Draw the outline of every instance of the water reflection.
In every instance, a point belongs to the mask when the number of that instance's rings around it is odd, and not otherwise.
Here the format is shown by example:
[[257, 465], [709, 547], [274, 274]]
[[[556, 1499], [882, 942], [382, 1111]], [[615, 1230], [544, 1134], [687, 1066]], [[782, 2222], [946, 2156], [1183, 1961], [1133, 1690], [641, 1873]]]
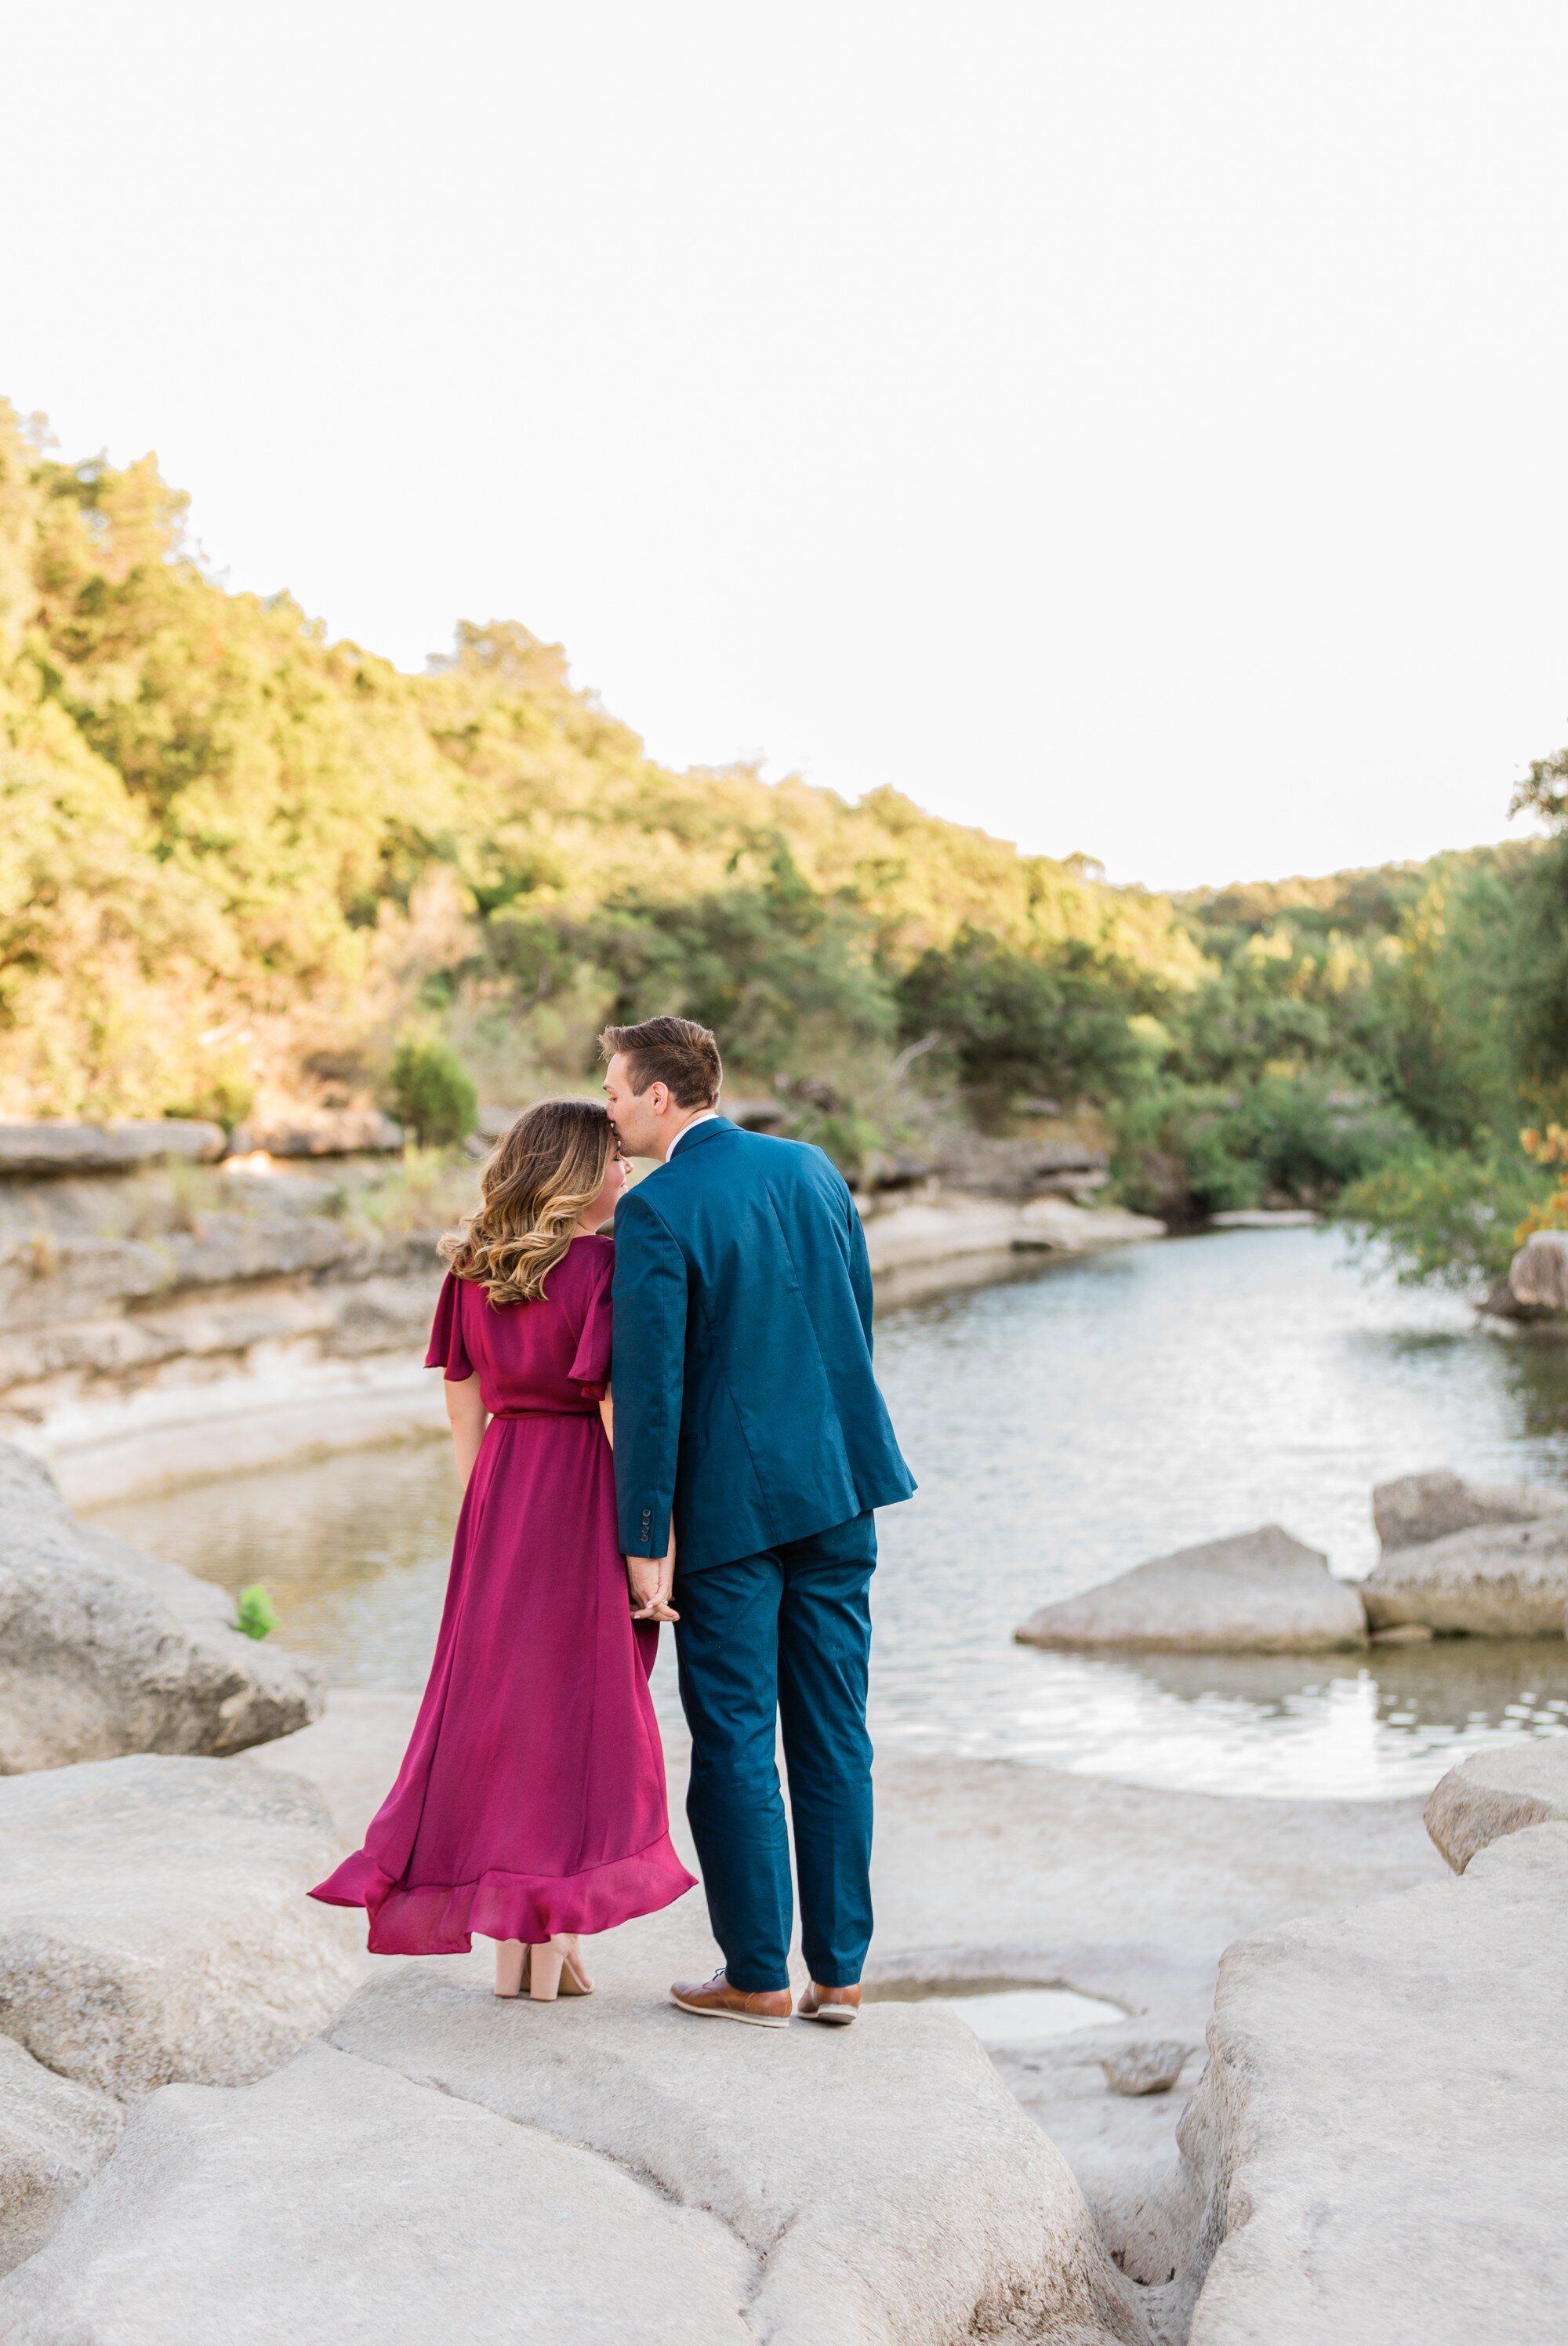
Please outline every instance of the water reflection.
[[[1478, 1323], [1464, 1304], [1363, 1280], [1329, 1233], [1294, 1229], [1180, 1240], [1041, 1270], [888, 1312], [880, 1335], [880, 1369], [921, 1493], [883, 1518], [873, 1709], [880, 1741], [1021, 1758], [1196, 1790], [1359, 1796], [1427, 1789], [1444, 1765], [1481, 1744], [1568, 1728], [1568, 1645], [1460, 1641], [1325, 1658], [1054, 1655], [1013, 1645], [1011, 1629], [1041, 1603], [1178, 1545], [1274, 1519], [1328, 1552], [1338, 1570], [1363, 1572], [1376, 1556], [1367, 1500], [1374, 1481], [1435, 1464], [1492, 1479], [1568, 1480], [1568, 1345]], [[434, 1443], [318, 1462], [99, 1510], [97, 1520], [230, 1586], [261, 1579], [274, 1592], [288, 1642], [321, 1655], [340, 1683], [421, 1684], [435, 1633], [458, 1490], [447, 1451]], [[673, 1672], [666, 1652], [654, 1682], [662, 1708], [674, 1713]]]

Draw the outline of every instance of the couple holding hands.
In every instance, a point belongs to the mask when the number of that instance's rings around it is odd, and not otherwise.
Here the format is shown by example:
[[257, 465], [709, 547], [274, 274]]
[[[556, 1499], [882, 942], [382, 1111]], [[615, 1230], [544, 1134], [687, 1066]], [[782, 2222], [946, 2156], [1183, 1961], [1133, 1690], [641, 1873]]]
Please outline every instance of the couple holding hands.
[[[865, 1721], [875, 1509], [913, 1491], [871, 1371], [871, 1280], [860, 1219], [845, 1181], [820, 1149], [742, 1130], [717, 1111], [723, 1070], [714, 1035], [691, 1021], [663, 1017], [605, 1032], [606, 1102], [547, 1100], [516, 1119], [484, 1167], [480, 1210], [441, 1247], [448, 1264], [426, 1365], [441, 1367], [464, 1491], [434, 1664], [399, 1778], [357, 1851], [313, 1895], [368, 1910], [371, 1950], [389, 1953], [465, 1953], [474, 1931], [496, 1941], [496, 1994], [540, 2000], [591, 1992], [577, 1939], [668, 1904], [694, 1885], [668, 1840], [663, 1757], [648, 1687], [661, 1621], [675, 1622], [680, 1694], [693, 1744], [687, 1809], [723, 1967], [708, 1983], [677, 1983], [673, 2000], [690, 2013], [780, 2028], [790, 2019], [791, 1870], [774, 1749], [782, 1727], [808, 1984], [800, 2016], [839, 2025], [854, 2019], [871, 1927], [871, 1753]], [[658, 1159], [657, 1170], [627, 1191], [628, 1157]]]

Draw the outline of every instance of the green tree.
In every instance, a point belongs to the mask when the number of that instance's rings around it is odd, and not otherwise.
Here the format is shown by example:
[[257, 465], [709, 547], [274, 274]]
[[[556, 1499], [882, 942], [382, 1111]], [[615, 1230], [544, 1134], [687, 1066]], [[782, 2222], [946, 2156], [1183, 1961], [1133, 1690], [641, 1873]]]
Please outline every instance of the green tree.
[[442, 1042], [408, 1040], [400, 1045], [391, 1066], [388, 1094], [392, 1111], [423, 1148], [455, 1146], [476, 1127], [478, 1103], [476, 1088], [453, 1051]]

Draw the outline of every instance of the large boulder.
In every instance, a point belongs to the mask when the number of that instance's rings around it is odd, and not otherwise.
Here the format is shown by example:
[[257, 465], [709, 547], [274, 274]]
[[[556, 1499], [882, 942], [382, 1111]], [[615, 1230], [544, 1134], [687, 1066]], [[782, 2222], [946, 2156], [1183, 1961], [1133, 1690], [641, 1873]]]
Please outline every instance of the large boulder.
[[1568, 2301], [1568, 2035], [1562, 2019], [1568, 1972], [1562, 1917], [1568, 1907], [1568, 1826], [1552, 1824], [1501, 1841], [1473, 1862], [1467, 1875], [1280, 1927], [1232, 1946], [1223, 1962], [1206, 2073], [1181, 2125], [1195, 2281], [1207, 2268], [1189, 2333], [1194, 2346], [1561, 2346]]
[[643, 2178], [570, 2145], [322, 2045], [313, 2045], [275, 2076], [236, 2095], [178, 2086], [155, 2095], [134, 2111], [121, 2149], [38, 2256], [0, 2283], [0, 2339], [7, 2346], [282, 2346], [282, 2341], [332, 2341], [334, 2346], [433, 2346], [448, 2340], [508, 2346], [756, 2346], [743, 2310], [758, 2279], [758, 2259], [715, 2218], [671, 2205]]
[[779, 2034], [700, 2027], [663, 1998], [615, 1991], [544, 2012], [496, 2003], [482, 1982], [411, 1965], [367, 1984], [330, 2029], [332, 2045], [612, 2161], [680, 2206], [705, 2211], [757, 2259], [750, 2331], [784, 2346], [939, 2346], [987, 2335], [1080, 2345], [1143, 2336], [1134, 2292], [1104, 2254], [1080, 2191], [1056, 2149], [1010, 2099], [973, 2035], [949, 2013], [912, 2004], [870, 2004], [853, 2030], [835, 2034], [802, 2023]]
[[72, 2199], [101, 2168], [115, 2147], [126, 2117], [123, 2105], [107, 2096], [58, 2076], [38, 2064], [14, 2040], [0, 2035], [0, 2274], [9, 2270], [41, 2248]]
[[1568, 1821], [1568, 1737], [1553, 1737], [1481, 1751], [1444, 1775], [1427, 1801], [1423, 1819], [1431, 1839], [1456, 1872], [1463, 1872], [1478, 1851], [1502, 1836], [1553, 1821]]
[[1512, 1260], [1507, 1285], [1514, 1301], [1529, 1311], [1568, 1311], [1568, 1234], [1559, 1230], [1534, 1233]]
[[1444, 1469], [1405, 1475], [1375, 1487], [1372, 1496], [1373, 1517], [1383, 1555], [1420, 1545], [1478, 1526], [1531, 1522], [1568, 1509], [1568, 1494], [1541, 1485], [1474, 1484]]
[[319, 1715], [326, 1697], [319, 1672], [299, 1658], [244, 1636], [233, 1626], [231, 1601], [222, 1589], [77, 1523], [44, 1465], [14, 1445], [0, 1443], [0, 1776], [136, 1752], [227, 1754], [291, 1731]]
[[51, 2069], [123, 2098], [176, 2080], [229, 2086], [266, 2075], [320, 2029], [351, 1992], [361, 1972], [353, 1917], [306, 1897], [341, 1855], [339, 1840], [316, 1787], [249, 1762], [142, 1756], [0, 1779], [0, 2029]]
[[1536, 1521], [1488, 1524], [1384, 1555], [1360, 1588], [1367, 1617], [1375, 1630], [1413, 1622], [1439, 1633], [1502, 1637], [1561, 1637], [1568, 1592], [1568, 1515], [1557, 1513]]
[[1114, 1646], [1156, 1650], [1318, 1651], [1356, 1648], [1367, 1643], [1367, 1624], [1356, 1589], [1330, 1575], [1326, 1557], [1274, 1525], [1251, 1532], [1196, 1545], [1144, 1564], [1095, 1588], [1044, 1606], [1013, 1633], [1020, 1642], [1070, 1648]]

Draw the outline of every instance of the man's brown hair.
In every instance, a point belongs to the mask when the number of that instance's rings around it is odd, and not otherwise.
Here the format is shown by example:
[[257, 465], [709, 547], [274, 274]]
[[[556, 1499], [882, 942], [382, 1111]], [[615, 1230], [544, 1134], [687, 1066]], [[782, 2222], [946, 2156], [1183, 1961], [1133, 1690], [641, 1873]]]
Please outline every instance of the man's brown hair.
[[712, 1107], [718, 1098], [723, 1074], [719, 1050], [713, 1032], [693, 1021], [666, 1015], [632, 1025], [608, 1025], [597, 1039], [606, 1063], [616, 1055], [624, 1056], [635, 1094], [642, 1096], [654, 1082], [663, 1082], [678, 1106], [688, 1108]]

